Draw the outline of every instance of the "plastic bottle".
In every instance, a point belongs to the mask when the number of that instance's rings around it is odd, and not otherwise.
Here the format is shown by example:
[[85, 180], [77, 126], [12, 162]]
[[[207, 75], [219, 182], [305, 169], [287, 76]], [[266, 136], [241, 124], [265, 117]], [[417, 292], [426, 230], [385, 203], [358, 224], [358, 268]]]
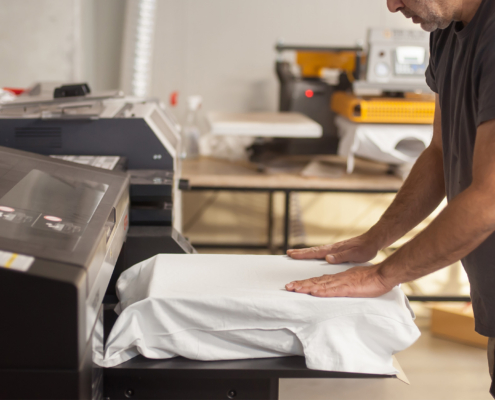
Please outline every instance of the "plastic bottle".
[[199, 125], [199, 112], [202, 102], [202, 96], [190, 96], [187, 100], [187, 111], [185, 123], [182, 132], [183, 136], [182, 141], [183, 145], [181, 154], [183, 158], [191, 159], [199, 156], [199, 140], [201, 135], [201, 131]]

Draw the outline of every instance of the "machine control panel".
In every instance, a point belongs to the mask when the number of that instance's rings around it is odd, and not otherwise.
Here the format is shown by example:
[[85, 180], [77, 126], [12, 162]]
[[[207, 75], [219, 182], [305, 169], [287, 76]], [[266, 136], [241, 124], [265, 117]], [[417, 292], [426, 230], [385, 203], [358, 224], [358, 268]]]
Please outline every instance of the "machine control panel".
[[410, 91], [416, 87], [420, 91], [428, 90], [425, 81], [425, 74], [429, 60], [429, 33], [418, 30], [401, 30], [379, 29], [371, 29], [369, 33], [368, 44], [368, 62], [366, 74], [366, 81], [360, 82], [359, 86], [374, 85], [380, 85], [384, 86], [384, 90], [387, 91], [387, 85], [392, 85], [390, 91]]

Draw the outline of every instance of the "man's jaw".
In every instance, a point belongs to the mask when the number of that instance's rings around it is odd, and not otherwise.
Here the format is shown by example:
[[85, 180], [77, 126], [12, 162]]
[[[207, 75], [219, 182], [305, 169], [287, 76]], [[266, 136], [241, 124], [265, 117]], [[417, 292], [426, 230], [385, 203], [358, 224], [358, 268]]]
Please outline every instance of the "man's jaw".
[[424, 22], [424, 21], [420, 23], [421, 28], [425, 31], [428, 32], [432, 32], [438, 29], [439, 28], [439, 24], [438, 23], [430, 22]]
[[426, 31], [428, 32], [432, 32], [437, 29], [439, 28], [439, 24], [436, 22], [431, 21], [427, 21], [422, 18], [410, 10], [406, 9], [402, 10], [401, 11], [407, 19], [412, 19], [413, 24], [420, 24], [421, 28]]
[[415, 15], [412, 18], [413, 23], [417, 24], [422, 23], [423, 23], [423, 21], [419, 16]]

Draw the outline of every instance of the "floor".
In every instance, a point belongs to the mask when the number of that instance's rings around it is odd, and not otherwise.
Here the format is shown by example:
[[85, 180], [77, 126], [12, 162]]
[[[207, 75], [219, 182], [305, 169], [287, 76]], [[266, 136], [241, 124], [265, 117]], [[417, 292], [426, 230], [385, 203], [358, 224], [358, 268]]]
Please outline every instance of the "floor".
[[422, 329], [422, 336], [414, 345], [396, 356], [407, 377], [410, 381], [410, 385], [398, 381], [388, 382], [384, 386], [381, 382], [362, 385], [359, 381], [334, 383], [330, 380], [304, 379], [297, 380], [289, 379], [280, 381], [280, 400], [375, 400], [487, 400], [492, 399], [488, 392], [490, 384], [485, 350], [432, 337], [426, 325]]

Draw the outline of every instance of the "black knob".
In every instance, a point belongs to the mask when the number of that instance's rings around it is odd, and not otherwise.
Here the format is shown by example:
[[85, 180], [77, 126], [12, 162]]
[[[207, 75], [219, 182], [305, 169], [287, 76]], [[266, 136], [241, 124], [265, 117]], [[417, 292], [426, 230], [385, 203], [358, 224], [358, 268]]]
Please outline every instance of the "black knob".
[[91, 91], [87, 83], [80, 84], [76, 84], [64, 85], [55, 89], [53, 97], [56, 98], [74, 97], [81, 96], [85, 96], [91, 93]]
[[126, 389], [124, 393], [126, 398], [130, 398], [134, 396], [134, 390], [132, 389]]
[[179, 189], [182, 190], [190, 190], [190, 185], [189, 180], [184, 179], [180, 179], [179, 182]]
[[237, 394], [236, 390], [232, 390], [234, 389], [228, 391], [227, 396], [230, 399], [234, 399], [237, 395]]

